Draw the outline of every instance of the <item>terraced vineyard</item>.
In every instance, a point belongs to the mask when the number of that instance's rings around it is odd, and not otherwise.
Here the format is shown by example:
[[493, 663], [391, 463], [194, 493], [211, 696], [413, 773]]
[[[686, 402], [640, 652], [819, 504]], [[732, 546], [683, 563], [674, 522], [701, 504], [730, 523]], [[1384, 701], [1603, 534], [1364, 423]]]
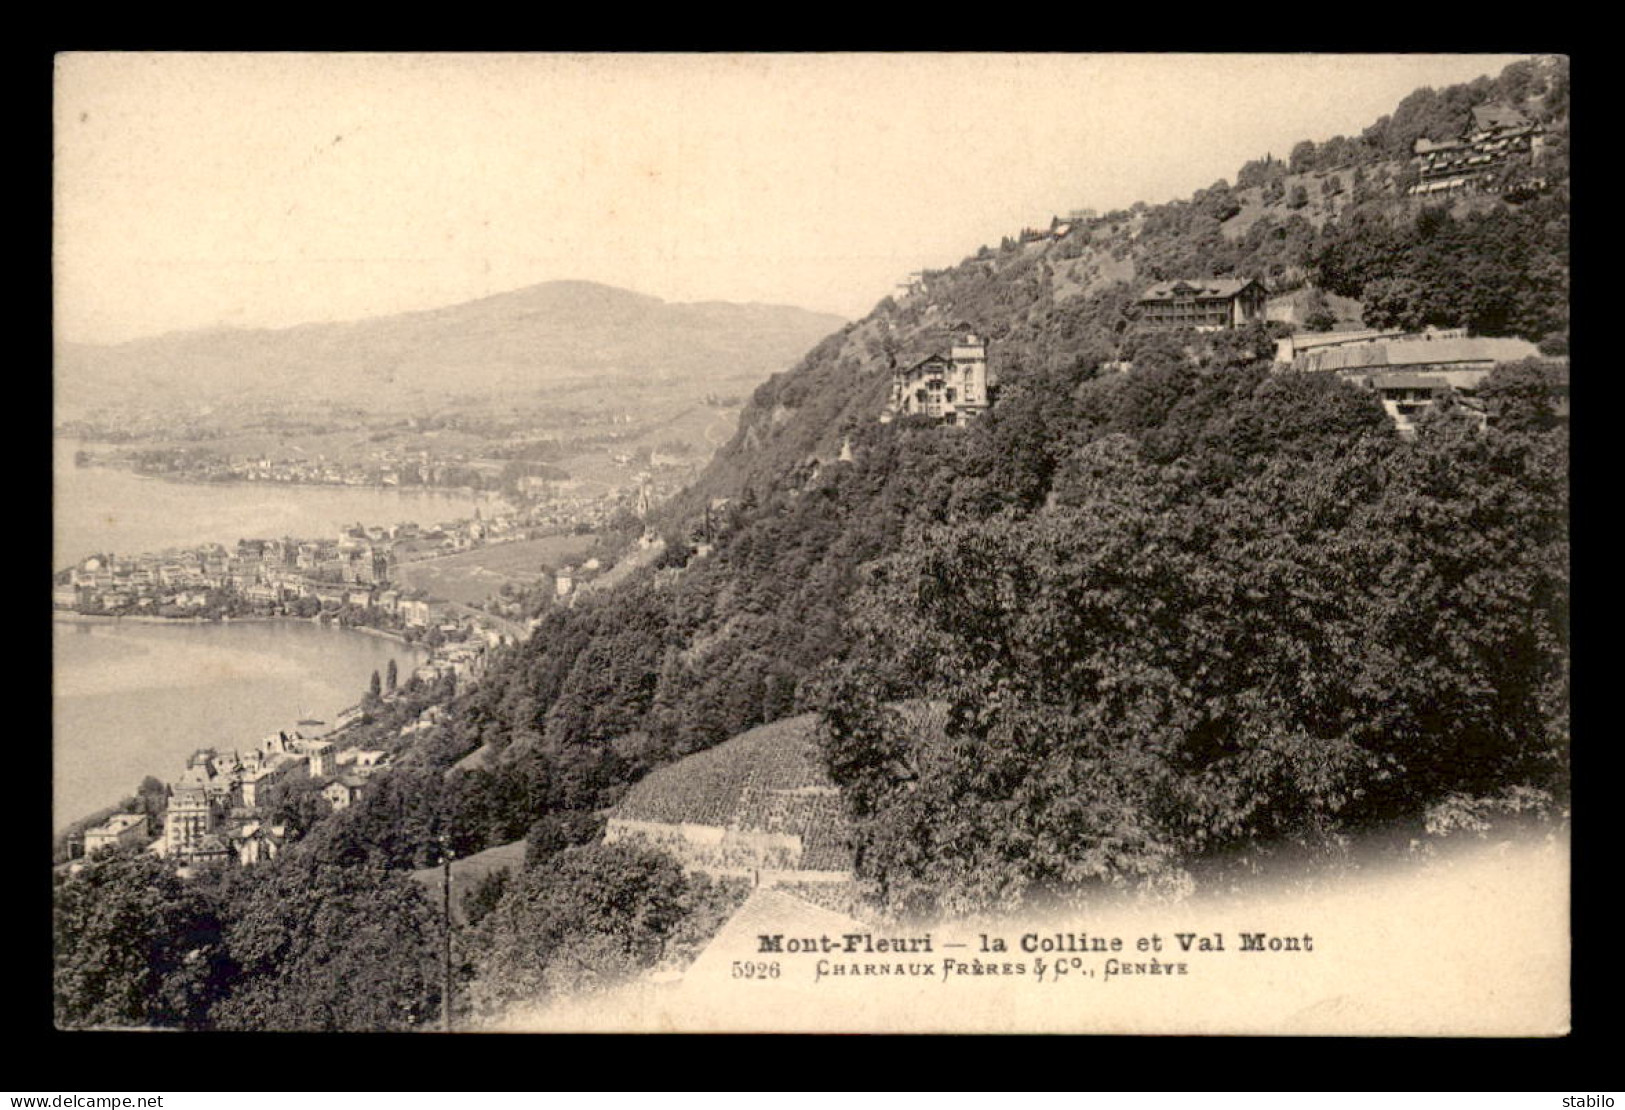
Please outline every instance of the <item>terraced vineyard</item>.
[[634, 787], [612, 815], [623, 821], [671, 825], [705, 826], [737, 833], [801, 838], [799, 859], [785, 861], [800, 870], [847, 870], [851, 864], [839, 794], [823, 770], [812, 738], [817, 716], [808, 714], [764, 725], [650, 774]]

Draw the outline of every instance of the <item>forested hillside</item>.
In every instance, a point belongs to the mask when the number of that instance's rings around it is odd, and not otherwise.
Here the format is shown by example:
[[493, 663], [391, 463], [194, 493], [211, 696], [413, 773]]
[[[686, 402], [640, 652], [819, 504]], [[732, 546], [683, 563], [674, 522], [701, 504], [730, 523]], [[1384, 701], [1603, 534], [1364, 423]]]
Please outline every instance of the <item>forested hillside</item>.
[[[919, 544], [926, 528], [1033, 514], [1057, 497], [1056, 482], [1087, 444], [1120, 434], [1149, 465], [1187, 465], [1198, 450], [1204, 490], [1250, 478], [1263, 461], [1313, 442], [1331, 459], [1370, 439], [1411, 454], [1427, 446], [1396, 443], [1372, 398], [1334, 383], [1278, 380], [1251, 369], [1273, 351], [1262, 328], [1195, 339], [1136, 331], [1131, 308], [1141, 281], [1178, 274], [1302, 273], [1338, 293], [1370, 297], [1387, 322], [1435, 323], [1562, 342], [1567, 326], [1567, 191], [1560, 159], [1544, 167], [1554, 184], [1522, 205], [1478, 195], [1460, 217], [1404, 196], [1398, 183], [1370, 194], [1317, 232], [1294, 216], [1265, 215], [1236, 243], [1223, 237], [1218, 186], [1180, 203], [1107, 216], [1058, 240], [985, 249], [949, 270], [925, 275], [925, 289], [829, 336], [796, 367], [758, 388], [736, 434], [697, 483], [667, 507], [656, 523], [669, 539], [667, 564], [613, 593], [549, 612], [534, 639], [466, 704], [447, 754], [484, 742], [505, 753], [494, 779], [526, 782], [525, 797], [564, 809], [601, 806], [648, 768], [806, 706], [804, 677], [851, 647], [843, 609], [873, 560]], [[957, 324], [987, 335], [1004, 391], [992, 414], [970, 427], [950, 430], [912, 422], [878, 423], [892, 365], [940, 345]], [[1408, 98], [1394, 117], [1355, 140], [1328, 143], [1317, 157], [1389, 159], [1403, 136], [1437, 131], [1452, 111], [1517, 90], [1562, 89], [1562, 71], [1540, 71], [1531, 63], [1496, 82]], [[708, 515], [713, 551], [703, 558], [686, 558]], [[1090, 288], [1078, 275], [1113, 269], [1123, 276]], [[1548, 90], [1549, 118], [1560, 124], [1567, 103]], [[1103, 376], [1101, 366], [1133, 359], [1133, 373]], [[1526, 82], [1525, 69], [1546, 74], [1547, 87]], [[1316, 429], [1303, 443], [1291, 429]]]
[[[1405, 196], [1401, 165], [1413, 136], [1450, 132], [1471, 105], [1512, 98], [1566, 134], [1566, 62], [1515, 66], [1497, 80], [1411, 97], [1366, 133], [1258, 162], [1186, 201], [1104, 215], [1042, 239], [986, 247], [819, 343], [795, 368], [763, 383], [707, 472], [653, 518], [667, 554], [620, 585], [544, 611], [535, 635], [500, 658], [354, 807], [319, 821], [273, 873], [374, 875], [368, 900], [413, 899], [389, 874], [434, 863], [443, 836], [460, 855], [528, 836], [531, 863], [509, 891], [494, 890], [464, 970], [493, 999], [507, 980], [544, 992], [580, 979], [581, 960], [615, 973], [652, 965], [663, 943], [715, 918], [728, 895], [656, 858], [596, 843], [602, 811], [651, 769], [796, 712], [820, 712], [822, 751], [856, 829], [855, 868], [877, 907], [901, 914], [1008, 908], [1043, 899], [1086, 899], [1105, 886], [1188, 883], [1193, 867], [1245, 846], [1330, 843], [1362, 828], [1564, 804], [1568, 751], [1567, 433], [1540, 363], [1501, 367], [1483, 387], [1488, 430], [1443, 405], [1402, 440], [1372, 394], [1328, 376], [1272, 373], [1273, 331], [1153, 333], [1135, 329], [1134, 299], [1147, 283], [1169, 277], [1257, 276], [1279, 290], [1310, 284], [1365, 303], [1372, 323], [1458, 325], [1567, 350], [1567, 145], [1548, 155], [1540, 189], [1458, 198], [1452, 211]], [[960, 327], [985, 335], [1001, 388], [994, 408], [966, 427], [880, 418], [894, 366], [937, 349]], [[289, 1019], [260, 956], [298, 906], [240, 894], [252, 912], [224, 909], [220, 957], [248, 970], [219, 1013], [289, 1027], [343, 1027], [329, 1010]], [[922, 736], [892, 709], [909, 698], [946, 706], [945, 728]], [[1301, 205], [1283, 180], [1315, 172], [1342, 183]], [[492, 754], [479, 769], [447, 770], [481, 744]], [[632, 938], [615, 922], [648, 911]]]

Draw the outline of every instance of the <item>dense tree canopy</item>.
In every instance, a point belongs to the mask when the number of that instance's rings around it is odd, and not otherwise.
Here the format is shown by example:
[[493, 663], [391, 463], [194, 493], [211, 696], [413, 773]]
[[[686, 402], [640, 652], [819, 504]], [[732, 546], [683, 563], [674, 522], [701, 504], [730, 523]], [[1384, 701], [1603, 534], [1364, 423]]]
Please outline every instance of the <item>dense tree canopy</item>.
[[425, 1028], [440, 1014], [440, 916], [421, 886], [405, 875], [361, 866], [333, 867], [291, 855], [243, 874], [227, 888], [230, 907], [226, 945], [236, 969], [229, 994], [213, 1008], [212, 1021], [218, 1028], [293, 1031], [387, 1031]]
[[220, 918], [207, 898], [178, 878], [171, 867], [147, 853], [106, 852], [87, 862], [76, 876], [59, 878], [54, 891], [55, 1020], [58, 1027], [107, 1026], [193, 1026], [205, 1020], [213, 986], [225, 961]]
[[[1561, 430], [1510, 414], [1484, 437], [1463, 420], [1439, 417], [1414, 444], [1397, 439], [1350, 388], [1321, 378], [1185, 379], [1179, 400], [1134, 408], [1167, 413], [1161, 426], [1086, 442], [1061, 466], [1044, 510], [920, 529], [903, 551], [878, 564], [856, 607], [857, 647], [826, 679], [827, 757], [860, 829], [858, 868], [896, 911], [983, 910], [1041, 897], [1082, 897], [1099, 885], [1173, 877], [1182, 863], [1240, 844], [1323, 841], [1332, 834], [1411, 817], [1453, 791], [1486, 794], [1516, 783], [1558, 790], [1564, 779], [1567, 736], [1566, 439]], [[1155, 449], [1210, 394], [1231, 390], [1224, 402]], [[940, 728], [896, 708], [913, 700], [940, 708]], [[1101, 391], [1136, 393], [1133, 377]]]
[[1315, 258], [1316, 282], [1326, 290], [1364, 300], [1367, 324], [1415, 329], [1430, 325], [1468, 328], [1476, 335], [1518, 335], [1535, 341], [1568, 328], [1568, 208], [1564, 198], [1547, 196], [1517, 208], [1499, 207], [1458, 220], [1443, 208], [1424, 208], [1411, 221], [1396, 223], [1378, 216], [1359, 217], [1328, 232]]
[[653, 965], [677, 946], [694, 946], [711, 933], [742, 892], [720, 886], [701, 876], [686, 876], [676, 861], [662, 852], [636, 845], [598, 844], [565, 849], [534, 868], [527, 868], [483, 919], [473, 940], [476, 977], [473, 990], [475, 1007], [487, 1008], [518, 1000], [539, 1002], [558, 995], [608, 988]]

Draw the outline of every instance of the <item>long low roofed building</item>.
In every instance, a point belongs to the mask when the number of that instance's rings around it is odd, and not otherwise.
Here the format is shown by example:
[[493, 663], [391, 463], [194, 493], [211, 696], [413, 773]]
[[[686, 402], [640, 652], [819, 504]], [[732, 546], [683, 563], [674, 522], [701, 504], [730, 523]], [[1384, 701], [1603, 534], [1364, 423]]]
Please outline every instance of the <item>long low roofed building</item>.
[[1366, 340], [1351, 340], [1345, 343], [1317, 345], [1301, 341], [1289, 367], [1294, 371], [1308, 372], [1327, 371], [1345, 374], [1384, 369], [1422, 370], [1426, 369], [1491, 371], [1497, 364], [1541, 357], [1538, 348], [1527, 340], [1508, 337], [1469, 337], [1458, 335], [1435, 337], [1426, 332], [1397, 338], [1388, 336]]
[[[1416, 418], [1446, 398], [1454, 399], [1483, 428], [1490, 418], [1476, 393], [1497, 365], [1541, 358], [1538, 348], [1524, 339], [1497, 337], [1468, 337], [1457, 334], [1416, 334], [1393, 338], [1373, 334], [1367, 338], [1356, 338], [1344, 343], [1315, 343], [1311, 336], [1287, 366], [1291, 371], [1333, 373], [1344, 380], [1375, 392], [1401, 435], [1414, 434]], [[1566, 385], [1558, 407], [1560, 413], [1567, 414]]]
[[1239, 327], [1264, 319], [1268, 290], [1256, 279], [1236, 278], [1208, 278], [1165, 281], [1152, 285], [1137, 301], [1142, 326], [1168, 329], [1186, 327], [1202, 330], [1219, 330]]

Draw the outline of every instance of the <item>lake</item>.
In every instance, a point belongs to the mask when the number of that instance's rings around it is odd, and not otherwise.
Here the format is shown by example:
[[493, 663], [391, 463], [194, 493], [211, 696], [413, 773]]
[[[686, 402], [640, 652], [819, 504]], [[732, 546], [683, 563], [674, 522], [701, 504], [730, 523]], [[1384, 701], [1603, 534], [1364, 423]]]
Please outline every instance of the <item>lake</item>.
[[[375, 668], [382, 674], [393, 657], [404, 676], [415, 667], [422, 653], [386, 638], [301, 622], [161, 625], [126, 622], [85, 624], [53, 622], [53, 828], [129, 796], [148, 773], [168, 782], [179, 775], [187, 755], [198, 747], [251, 745], [264, 735], [307, 716], [327, 720], [359, 700]], [[491, 502], [472, 493], [414, 492], [323, 486], [185, 485], [103, 468], [74, 467], [75, 442], [59, 441], [54, 446], [53, 567], [62, 568], [95, 551], [136, 552], [256, 536], [333, 536], [345, 523], [388, 524], [408, 519], [425, 523], [471, 516], [475, 505]]]
[[53, 825], [55, 829], [131, 794], [146, 774], [167, 782], [178, 778], [188, 755], [200, 747], [244, 748], [277, 729], [291, 729], [302, 716], [328, 721], [360, 700], [375, 669], [383, 676], [393, 657], [404, 680], [424, 656], [418, 649], [381, 637], [300, 621], [209, 624], [75, 623], [53, 621]]
[[59, 439], [54, 442], [53, 568], [60, 569], [96, 552], [131, 553], [212, 542], [234, 545], [238, 538], [292, 536], [299, 538], [333, 538], [342, 524], [388, 525], [411, 519], [423, 524], [472, 517], [475, 507], [499, 504], [496, 496], [465, 491], [407, 491], [354, 487], [271, 483], [203, 484], [178, 483], [103, 467], [75, 467], [73, 457], [80, 443]]

